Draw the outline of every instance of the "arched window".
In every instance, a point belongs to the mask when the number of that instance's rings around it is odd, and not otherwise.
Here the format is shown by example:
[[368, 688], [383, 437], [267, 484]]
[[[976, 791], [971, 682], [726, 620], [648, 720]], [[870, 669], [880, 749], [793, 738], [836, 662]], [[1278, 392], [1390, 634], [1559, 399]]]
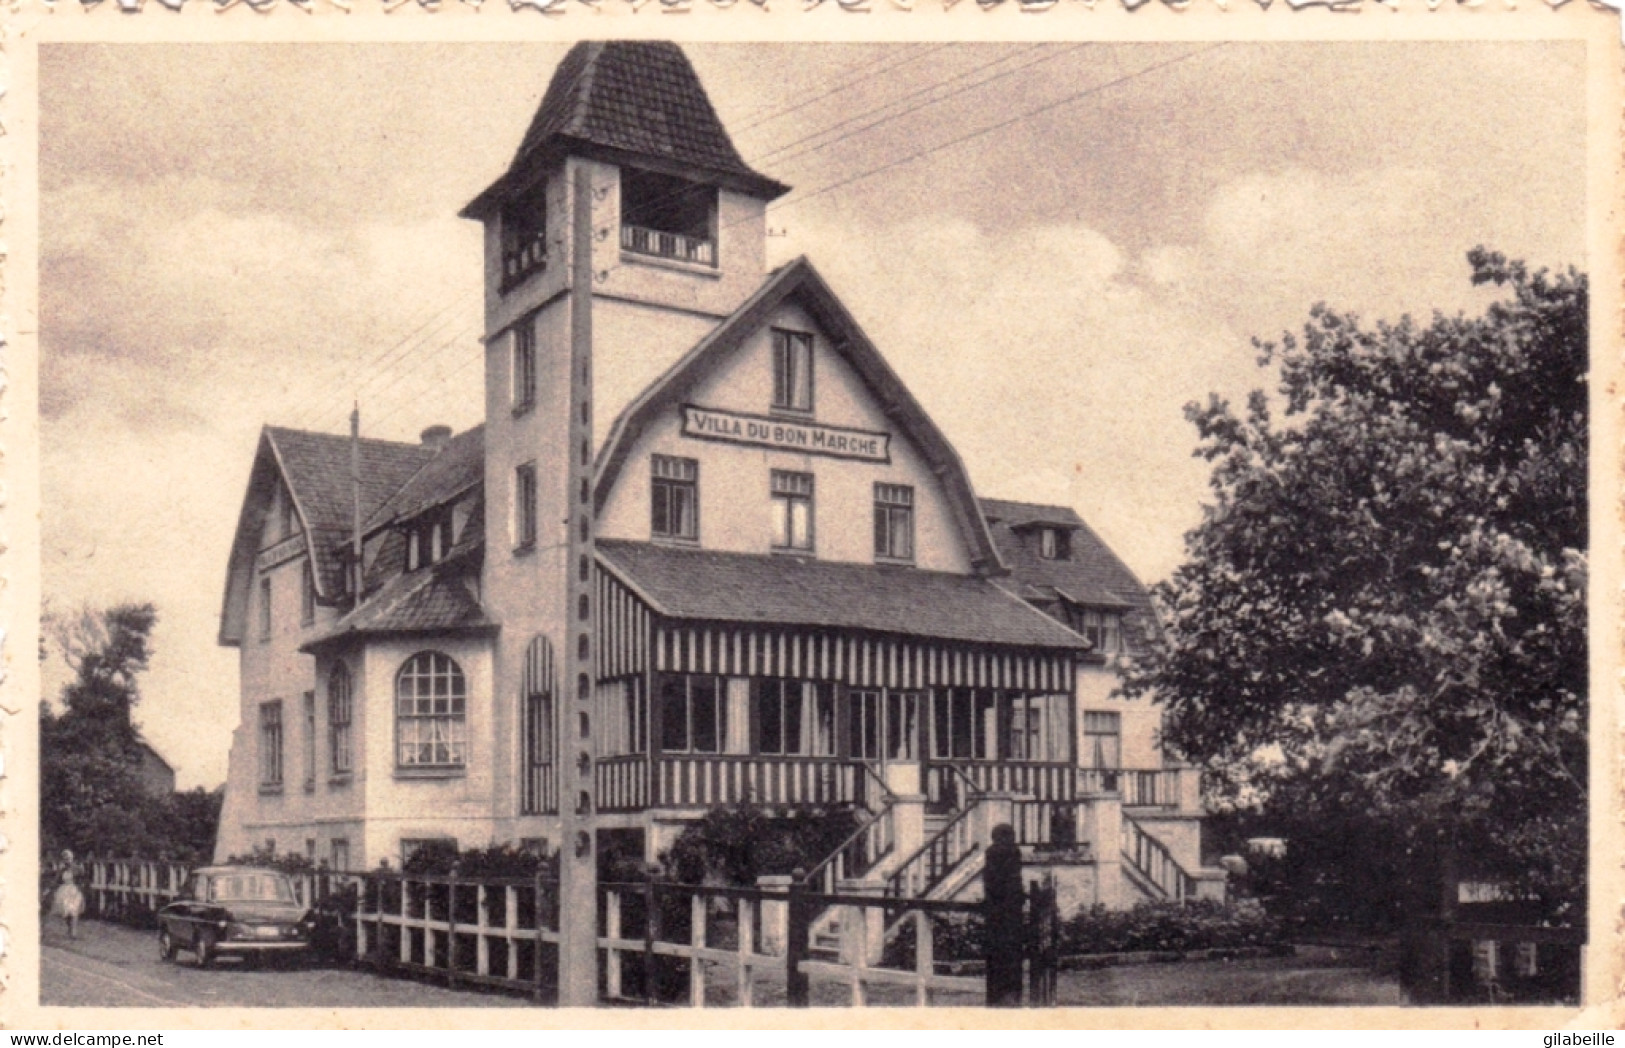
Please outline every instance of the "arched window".
[[351, 729], [353, 713], [352, 700], [353, 689], [351, 675], [346, 665], [341, 662], [336, 664], [330, 672], [327, 689], [330, 769], [333, 774], [342, 775], [352, 771], [352, 752]]
[[404, 768], [458, 768], [466, 763], [466, 680], [455, 660], [439, 652], [419, 652], [406, 662], [397, 676], [396, 689], [397, 715], [397, 765]]

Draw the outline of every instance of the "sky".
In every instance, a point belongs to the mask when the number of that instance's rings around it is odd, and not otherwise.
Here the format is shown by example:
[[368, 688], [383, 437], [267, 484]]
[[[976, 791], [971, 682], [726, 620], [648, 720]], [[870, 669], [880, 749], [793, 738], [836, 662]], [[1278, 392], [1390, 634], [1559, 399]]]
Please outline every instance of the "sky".
[[[1583, 57], [1577, 43], [686, 45], [686, 49], [746, 161], [796, 188], [769, 210], [771, 265], [807, 254], [958, 449], [980, 495], [1072, 504], [1147, 584], [1165, 578], [1182, 560], [1184, 534], [1200, 520], [1207, 479], [1183, 405], [1270, 385], [1252, 342], [1298, 328], [1317, 301], [1375, 320], [1483, 309], [1487, 293], [1469, 286], [1465, 252], [1481, 243], [1539, 266], [1585, 266]], [[238, 708], [236, 651], [215, 644], [227, 558], [259, 431], [267, 423], [341, 432], [357, 399], [367, 435], [408, 440], [435, 422], [465, 428], [480, 421], [480, 232], [455, 213], [506, 168], [565, 47], [551, 44], [71, 45], [41, 47], [41, 376], [43, 580], [48, 609], [152, 600], [161, 615], [137, 719], [186, 787], [221, 783]], [[55, 695], [66, 672], [53, 661], [44, 688]]]

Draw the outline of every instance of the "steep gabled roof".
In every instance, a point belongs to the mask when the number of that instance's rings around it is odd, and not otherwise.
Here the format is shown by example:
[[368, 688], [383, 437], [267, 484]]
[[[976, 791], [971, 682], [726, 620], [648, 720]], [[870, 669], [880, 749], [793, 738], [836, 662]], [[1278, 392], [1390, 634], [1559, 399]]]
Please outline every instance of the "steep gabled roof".
[[[1066, 507], [981, 498], [980, 503], [1001, 556], [1010, 573], [1004, 583], [1024, 599], [1047, 604], [1059, 599], [1078, 606], [1123, 612], [1130, 653], [1137, 653], [1156, 624], [1149, 594], [1132, 572], [1072, 508]], [[1017, 533], [1038, 524], [1068, 528], [1070, 532], [1070, 556], [1062, 561], [1040, 558], [1035, 543]]]
[[686, 55], [675, 43], [656, 41], [592, 41], [575, 44], [558, 67], [509, 170], [463, 210], [464, 217], [482, 218], [512, 195], [532, 186], [550, 165], [564, 155], [587, 156], [694, 176], [768, 199], [783, 195], [790, 188], [753, 170], [741, 159]]
[[1004, 572], [959, 455], [807, 259], [801, 257], [773, 273], [751, 297], [638, 396], [619, 414], [597, 456], [596, 506], [601, 511], [638, 436], [663, 411], [674, 409], [712, 370], [713, 361], [735, 349], [765, 325], [779, 305], [792, 299], [809, 313], [830, 337], [834, 349], [860, 376], [875, 395], [884, 414], [915, 442], [928, 464], [943, 483], [954, 517], [978, 573], [990, 575]]
[[368, 534], [395, 521], [408, 519], [434, 506], [442, 504], [479, 485], [483, 481], [484, 461], [484, 427], [483, 423], [449, 439], [445, 446], [432, 456], [372, 513], [367, 516], [364, 529]]
[[[219, 638], [224, 645], [240, 641], [248, 586], [273, 491], [279, 482], [288, 489], [301, 524], [319, 598], [331, 601], [343, 587], [342, 544], [353, 527], [353, 491], [351, 477], [351, 439], [347, 436], [266, 426], [262, 431], [229, 559]], [[435, 452], [420, 445], [363, 438], [361, 442], [361, 510], [365, 520], [432, 458]]]
[[750, 554], [672, 547], [644, 542], [603, 539], [596, 544], [600, 562], [647, 601], [658, 614], [680, 620], [774, 624], [835, 629], [851, 629], [942, 640], [1077, 650], [1085, 646], [1081, 637], [1010, 594], [990, 579], [960, 574], [762, 554]]

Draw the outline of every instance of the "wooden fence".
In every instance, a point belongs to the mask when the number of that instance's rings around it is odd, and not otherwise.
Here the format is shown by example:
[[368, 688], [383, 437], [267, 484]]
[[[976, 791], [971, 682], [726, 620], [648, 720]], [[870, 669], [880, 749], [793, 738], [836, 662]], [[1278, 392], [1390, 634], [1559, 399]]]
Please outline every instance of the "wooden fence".
[[[716, 1006], [984, 1003], [985, 979], [948, 970], [966, 959], [967, 932], [983, 910], [977, 904], [815, 891], [797, 880], [780, 890], [645, 883], [601, 883], [598, 915], [600, 982], [605, 1000], [665, 1005]], [[325, 899], [353, 898], [354, 912], [343, 917], [345, 957], [385, 975], [409, 974], [523, 992], [542, 1002], [552, 1001], [557, 986], [558, 899], [557, 882], [539, 877], [460, 877], [373, 872], [292, 875], [295, 890], [307, 905]], [[152, 914], [177, 895], [189, 871], [174, 863], [94, 859], [87, 862], [92, 915], [124, 918], [133, 912]], [[835, 945], [813, 941], [813, 922], [825, 912], [835, 912]]]

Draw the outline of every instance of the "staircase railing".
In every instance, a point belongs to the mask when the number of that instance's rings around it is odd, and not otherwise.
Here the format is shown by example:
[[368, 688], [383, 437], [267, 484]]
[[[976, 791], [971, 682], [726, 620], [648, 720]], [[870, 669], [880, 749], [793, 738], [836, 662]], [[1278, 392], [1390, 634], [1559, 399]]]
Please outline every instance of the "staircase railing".
[[802, 883], [813, 891], [837, 895], [841, 881], [863, 876], [892, 851], [895, 845], [893, 807], [888, 803], [881, 811], [872, 813], [829, 855], [803, 877]]
[[975, 804], [962, 809], [916, 851], [899, 865], [887, 879], [886, 894], [896, 898], [919, 898], [928, 896], [962, 862], [981, 848], [981, 842], [977, 839], [975, 821], [972, 817], [976, 810]]
[[1121, 820], [1121, 844], [1122, 854], [1132, 868], [1167, 899], [1181, 901], [1194, 898], [1196, 894], [1196, 881], [1177, 861], [1165, 845], [1147, 832], [1125, 812]]
[[851, 834], [827, 856], [803, 876], [802, 883], [813, 890], [835, 895], [840, 881], [862, 877], [895, 848], [894, 808], [896, 796], [883, 779], [868, 763], [860, 764], [862, 771], [860, 797], [868, 814]]

